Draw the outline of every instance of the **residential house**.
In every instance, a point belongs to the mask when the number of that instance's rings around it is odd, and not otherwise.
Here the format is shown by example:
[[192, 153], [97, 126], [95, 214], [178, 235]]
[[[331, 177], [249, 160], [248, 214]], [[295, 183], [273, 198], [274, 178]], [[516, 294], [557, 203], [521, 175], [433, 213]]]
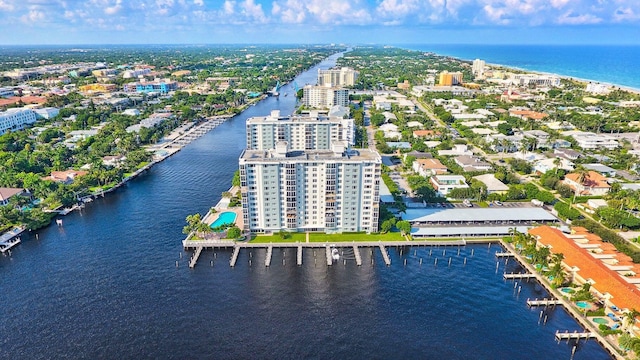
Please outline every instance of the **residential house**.
[[445, 174], [448, 172], [448, 168], [444, 165], [437, 159], [417, 159], [412, 166], [413, 170], [420, 175], [426, 177], [435, 175], [440, 174]]
[[537, 141], [536, 147], [548, 147], [549, 135], [547, 132], [540, 130], [529, 130], [527, 131], [523, 131], [522, 134], [524, 137], [534, 139]]
[[455, 144], [452, 149], [448, 150], [439, 150], [438, 153], [441, 156], [459, 156], [466, 155], [470, 156], [474, 153], [470, 150], [469, 150], [467, 145], [465, 144]]
[[407, 157], [412, 156], [416, 159], [429, 159], [433, 158], [433, 155], [430, 153], [415, 151], [415, 150], [404, 154], [404, 160], [408, 159], [407, 158]]
[[461, 155], [454, 159], [455, 163], [461, 166], [465, 172], [488, 171], [492, 169], [492, 165], [475, 156], [469, 155]]
[[596, 196], [607, 194], [611, 188], [605, 177], [594, 171], [588, 171], [581, 180], [579, 173], [572, 173], [565, 175], [563, 182], [579, 195]]
[[384, 137], [387, 139], [399, 139], [403, 136], [402, 135], [398, 130], [398, 126], [394, 124], [390, 123], [386, 123], [386, 124], [381, 125], [378, 129], [384, 133]]
[[490, 134], [485, 137], [485, 142], [490, 145], [491, 149], [497, 152], [506, 152], [510, 153], [518, 151], [521, 143], [524, 138], [522, 135], [514, 135], [494, 134]]
[[[407, 122], [407, 127], [412, 128], [423, 128], [424, 126], [421, 122], [415, 121], [411, 121]], [[414, 135], [415, 137], [415, 134]]]
[[88, 173], [87, 171], [73, 170], [67, 170], [63, 171], [52, 171], [50, 176], [43, 178], [43, 180], [48, 180], [56, 182], [64, 183], [65, 184], [69, 184], [73, 183], [76, 178], [86, 175]]
[[414, 130], [413, 132], [413, 136], [414, 138], [418, 138], [431, 139], [439, 136], [441, 134], [440, 133], [434, 130]]
[[571, 149], [561, 148], [558, 148], [554, 149], [554, 154], [559, 157], [561, 157], [568, 160], [574, 161], [584, 156], [583, 154], [577, 151]]
[[465, 177], [460, 175], [435, 175], [430, 177], [430, 182], [436, 191], [440, 196], [447, 196], [450, 191], [454, 189], [463, 188], [469, 188], [468, 184], [466, 184]]
[[588, 170], [591, 170], [597, 172], [602, 175], [608, 177], [615, 177], [617, 173], [617, 170], [605, 165], [597, 163], [592, 163], [590, 164], [583, 164], [583, 167]]
[[[538, 173], [543, 174], [550, 170], [560, 169], [568, 171], [574, 171], [574, 163], [564, 158], [557, 157], [555, 158], [551, 158], [539, 160], [535, 162], [533, 166], [534, 172]], [[556, 164], [557, 160], [555, 159], [559, 159], [559, 163]]]
[[579, 147], [583, 149], [615, 149], [619, 147], [618, 141], [613, 137], [608, 135], [602, 134], [598, 134], [590, 132], [574, 131], [568, 131], [562, 134], [571, 136], [575, 139]]
[[487, 194], [497, 193], [498, 194], [502, 194], [506, 193], [510, 188], [505, 184], [496, 178], [494, 174], [482, 174], [484, 175], [479, 175], [472, 178], [481, 182], [486, 185], [487, 190]]
[[122, 155], [116, 155], [112, 156], [105, 156], [102, 158], [104, 166], [118, 167], [126, 160], [126, 156]]
[[0, 187], [0, 206], [4, 206], [9, 204], [11, 198], [18, 196], [31, 197], [31, 194], [26, 189], [22, 188], [14, 188]]

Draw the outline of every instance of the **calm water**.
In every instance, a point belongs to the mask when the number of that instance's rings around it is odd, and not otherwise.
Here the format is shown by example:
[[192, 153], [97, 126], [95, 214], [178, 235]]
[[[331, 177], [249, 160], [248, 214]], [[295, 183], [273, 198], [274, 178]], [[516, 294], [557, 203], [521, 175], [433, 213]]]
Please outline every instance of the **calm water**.
[[[295, 252], [275, 250], [271, 269], [260, 265], [266, 252], [258, 250], [251, 253], [253, 266], [248, 266], [249, 252], [241, 252], [236, 268], [228, 267], [230, 252], [204, 252], [194, 270], [187, 269], [188, 252], [181, 257], [181, 231], [186, 215], [196, 212], [205, 213], [228, 187], [244, 144], [244, 120], [250, 116], [263, 115], [276, 106], [289, 114], [294, 107], [291, 87], [282, 89], [290, 96], [267, 100], [221, 126], [110, 196], [96, 200], [81, 212], [66, 216], [62, 227], [51, 226], [39, 232], [39, 239], [27, 239], [8, 257], [0, 257], [0, 358], [25, 359], [52, 358], [233, 358], [269, 358], [570, 359], [571, 345], [554, 343], [554, 331], [580, 329], [562, 309], [551, 310], [547, 325], [538, 325], [539, 311], [526, 308], [526, 297], [544, 297], [542, 288], [525, 282], [518, 296], [512, 282], [502, 281], [503, 264], [496, 273], [495, 246], [478, 245], [451, 249], [442, 255], [443, 248], [417, 249], [405, 252], [407, 267], [396, 248], [390, 251], [394, 265], [385, 268], [379, 252], [374, 253], [374, 267], [369, 251], [363, 251], [364, 266], [358, 268], [352, 259], [328, 268], [321, 252], [316, 266], [312, 250], [305, 252], [303, 267], [295, 266]], [[574, 359], [605, 359], [609, 357], [596, 343], [590, 342], [579, 347]], [[297, 80], [297, 84], [314, 83], [316, 68]], [[435, 256], [440, 259], [437, 268], [433, 264]], [[445, 265], [452, 256], [451, 268]]]
[[636, 65], [640, 62], [640, 46], [606, 45], [496, 45], [413, 45], [404, 47], [417, 50], [434, 52], [467, 60], [472, 60], [478, 58], [483, 59], [488, 63], [499, 64], [528, 70], [545, 72], [583, 79], [640, 89], [640, 73]]

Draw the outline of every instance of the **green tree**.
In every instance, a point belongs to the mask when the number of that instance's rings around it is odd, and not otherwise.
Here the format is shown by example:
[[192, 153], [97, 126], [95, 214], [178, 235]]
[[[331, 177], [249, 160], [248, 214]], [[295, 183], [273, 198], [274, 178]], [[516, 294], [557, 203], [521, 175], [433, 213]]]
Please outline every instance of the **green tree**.
[[395, 227], [399, 230], [404, 234], [409, 234], [411, 231], [411, 225], [409, 221], [403, 220], [401, 221], [397, 221]]
[[227, 231], [227, 237], [232, 239], [236, 239], [240, 237], [241, 235], [241, 230], [237, 227], [236, 226], [229, 228]]

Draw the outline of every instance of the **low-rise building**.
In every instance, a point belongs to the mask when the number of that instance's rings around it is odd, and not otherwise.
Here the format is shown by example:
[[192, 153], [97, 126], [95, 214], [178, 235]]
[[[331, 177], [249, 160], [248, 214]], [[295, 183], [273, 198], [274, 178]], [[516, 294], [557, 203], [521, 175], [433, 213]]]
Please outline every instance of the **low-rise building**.
[[580, 195], [595, 196], [607, 194], [610, 190], [611, 187], [608, 183], [605, 177], [594, 171], [589, 171], [585, 174], [575, 173], [566, 174], [563, 182], [571, 188], [576, 194]]
[[438, 155], [443, 156], [462, 156], [464, 155], [469, 156], [473, 155], [473, 151], [469, 150], [467, 145], [465, 144], [455, 144], [452, 149], [446, 150], [440, 150], [438, 151]]
[[582, 165], [585, 169], [594, 171], [604, 176], [609, 177], [615, 177], [617, 173], [617, 170], [608, 166], [602, 164], [596, 163], [591, 163], [589, 164], [584, 164]]
[[33, 110], [25, 108], [12, 108], [0, 113], [0, 135], [4, 134], [8, 131], [12, 131], [24, 129], [25, 125], [30, 125], [36, 122], [37, 117], [35, 112]]
[[440, 196], [447, 196], [450, 191], [454, 189], [465, 188], [469, 188], [469, 187], [465, 180], [465, 177], [460, 175], [435, 175], [430, 177], [430, 182], [436, 191]]
[[487, 194], [494, 194], [492, 193], [503, 194], [509, 191], [509, 187], [508, 186], [496, 178], [494, 174], [485, 174], [477, 176], [472, 178], [486, 185], [487, 190]]
[[32, 196], [26, 189], [22, 188], [16, 188], [0, 187], [0, 206], [4, 206], [9, 204], [11, 198], [19, 196], [23, 196], [29, 198]]
[[73, 183], [76, 178], [86, 175], [89, 172], [80, 170], [66, 170], [64, 171], [52, 171], [50, 176], [43, 178], [43, 180], [48, 180], [56, 182], [64, 183], [65, 184], [69, 184]]
[[475, 156], [469, 155], [462, 155], [454, 158], [455, 163], [462, 167], [465, 172], [488, 171], [492, 169], [492, 165], [489, 163]]
[[445, 174], [448, 172], [448, 168], [444, 165], [437, 159], [429, 158], [423, 159], [418, 159], [414, 161], [412, 167], [415, 172], [424, 177], [427, 177], [438, 174]]
[[583, 149], [607, 149], [611, 150], [619, 147], [619, 143], [614, 137], [603, 134], [598, 134], [590, 132], [574, 131], [564, 133], [574, 138], [577, 143], [577, 145]]

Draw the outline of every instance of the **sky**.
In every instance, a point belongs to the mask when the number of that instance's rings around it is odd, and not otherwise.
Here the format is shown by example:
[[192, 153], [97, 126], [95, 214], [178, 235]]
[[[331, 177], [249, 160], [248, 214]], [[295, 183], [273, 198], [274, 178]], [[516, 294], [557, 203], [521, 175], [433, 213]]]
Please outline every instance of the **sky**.
[[204, 44], [227, 43], [258, 44], [269, 43], [428, 44], [640, 44], [640, 0], [213, 0], [0, 0], [0, 45], [36, 44]]

